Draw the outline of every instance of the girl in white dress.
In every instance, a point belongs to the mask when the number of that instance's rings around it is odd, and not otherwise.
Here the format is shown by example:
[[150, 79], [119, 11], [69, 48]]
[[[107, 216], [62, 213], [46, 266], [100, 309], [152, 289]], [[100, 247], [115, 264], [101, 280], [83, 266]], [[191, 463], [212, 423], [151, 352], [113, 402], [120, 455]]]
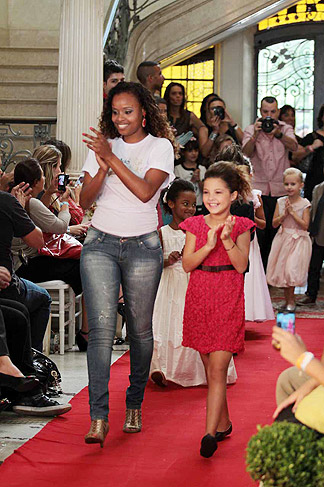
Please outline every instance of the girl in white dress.
[[[185, 233], [179, 228], [179, 224], [187, 218], [195, 214], [196, 204], [195, 190], [192, 183], [178, 178], [173, 182], [164, 195], [163, 200], [164, 210], [172, 215], [171, 223], [162, 227], [159, 231], [164, 254], [164, 267], [154, 307], [153, 320], [154, 350], [151, 365], [150, 376], [153, 381], [160, 386], [166, 386], [168, 380], [185, 387], [206, 384], [205, 371], [198, 352], [194, 350], [181, 345], [182, 341], [183, 315], [185, 299], [189, 276], [182, 268], [182, 252], [185, 242]], [[234, 383], [237, 377], [233, 360], [232, 360], [229, 367], [227, 383]]]
[[[274, 319], [275, 318], [272, 304], [263, 265], [259, 246], [256, 233], [251, 241], [249, 253], [249, 270], [245, 275], [244, 289], [245, 297], [245, 317], [246, 321], [251, 321], [260, 322]], [[251, 200], [253, 202], [255, 221], [257, 228], [264, 229], [266, 224], [261, 196], [262, 192], [256, 189], [252, 189]], [[253, 168], [248, 158], [243, 157], [241, 164], [247, 175], [252, 179]]]

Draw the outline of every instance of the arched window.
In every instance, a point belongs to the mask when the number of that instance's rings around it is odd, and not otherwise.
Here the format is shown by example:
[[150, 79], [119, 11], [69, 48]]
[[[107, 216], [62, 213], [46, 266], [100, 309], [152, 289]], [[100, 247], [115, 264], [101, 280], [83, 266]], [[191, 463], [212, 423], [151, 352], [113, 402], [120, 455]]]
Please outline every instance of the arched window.
[[213, 92], [214, 80], [214, 48], [210, 48], [192, 57], [187, 59], [176, 65], [170, 66], [162, 70], [165, 80], [162, 90], [162, 97], [166, 88], [170, 82], [178, 82], [184, 85], [187, 99], [187, 109], [194, 112], [200, 118], [200, 108], [203, 98], [208, 94]]
[[257, 92], [258, 100], [258, 108], [260, 107], [262, 98], [266, 96], [273, 96], [277, 99], [279, 108], [286, 104], [293, 106], [296, 111], [296, 131], [297, 135], [303, 136], [312, 131], [313, 127], [314, 85], [314, 40], [301, 39], [273, 44], [260, 50], [258, 54], [258, 88]]
[[324, 85], [323, 81], [324, 63], [324, 37], [323, 33], [324, 15], [324, 0], [302, 0], [294, 5], [259, 23], [257, 32], [255, 36], [257, 81], [256, 100], [256, 107], [259, 108], [261, 99], [265, 96], [273, 96], [277, 98], [279, 107], [288, 104], [293, 106], [296, 110], [296, 133], [301, 136], [312, 131], [316, 123], [316, 118], [320, 107], [324, 102]]

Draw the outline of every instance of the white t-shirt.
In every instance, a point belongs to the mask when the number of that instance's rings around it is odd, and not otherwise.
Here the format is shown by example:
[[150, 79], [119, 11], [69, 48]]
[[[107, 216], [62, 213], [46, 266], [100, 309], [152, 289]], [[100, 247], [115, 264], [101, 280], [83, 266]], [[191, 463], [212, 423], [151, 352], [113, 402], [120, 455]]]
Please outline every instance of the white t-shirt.
[[[184, 166], [183, 164], [178, 164], [180, 165], [175, 166], [174, 173], [175, 171], [175, 176], [185, 180], [190, 181], [193, 175], [194, 170], [193, 168], [189, 169]], [[202, 191], [196, 181], [195, 183], [191, 183], [194, 185], [196, 196], [196, 205], [201, 207], [203, 202]], [[200, 180], [202, 181], [204, 178], [206, 172], [206, 168], [202, 165], [198, 165], [198, 169], [200, 170]]]
[[[144, 139], [136, 143], [125, 143], [122, 138], [108, 139], [112, 146], [112, 152], [138, 177], [143, 178], [149, 169], [158, 169], [168, 174], [165, 180], [157, 192], [148, 202], [144, 203], [127, 188], [112, 170], [108, 172], [106, 179], [96, 200], [97, 206], [92, 219], [92, 225], [97, 229], [106, 233], [122, 237], [129, 237], [142, 235], [156, 230], [158, 223], [156, 207], [161, 190], [169, 184], [174, 178], [174, 153], [172, 145], [168, 139], [158, 138], [148, 134]], [[94, 152], [90, 150], [82, 170], [88, 172], [91, 177], [95, 176], [99, 169]]]

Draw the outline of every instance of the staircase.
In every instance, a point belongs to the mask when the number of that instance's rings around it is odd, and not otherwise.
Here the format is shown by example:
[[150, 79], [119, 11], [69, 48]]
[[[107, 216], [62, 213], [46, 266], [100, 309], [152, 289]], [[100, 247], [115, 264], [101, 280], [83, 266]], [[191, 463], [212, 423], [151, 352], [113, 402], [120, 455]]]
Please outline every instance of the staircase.
[[[58, 60], [59, 52], [57, 48], [5, 47], [0, 47], [0, 135], [4, 136], [4, 127], [1, 123], [6, 118], [16, 118], [20, 123], [11, 123], [11, 127], [15, 132], [19, 131], [22, 135], [14, 140], [14, 151], [27, 150], [33, 151], [34, 144], [33, 138], [34, 132], [34, 124], [28, 124], [22, 123], [24, 119], [43, 119], [56, 118], [58, 69]], [[55, 137], [55, 124], [51, 130], [51, 135]]]

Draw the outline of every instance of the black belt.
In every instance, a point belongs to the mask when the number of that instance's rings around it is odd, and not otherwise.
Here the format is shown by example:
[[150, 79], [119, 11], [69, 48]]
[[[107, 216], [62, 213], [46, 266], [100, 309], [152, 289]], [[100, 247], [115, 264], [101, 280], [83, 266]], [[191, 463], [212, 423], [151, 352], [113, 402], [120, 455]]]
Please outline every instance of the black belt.
[[219, 272], [224, 271], [235, 270], [234, 266], [233, 265], [229, 265], [211, 266], [199, 265], [196, 269], [204, 271], [213, 272]]

